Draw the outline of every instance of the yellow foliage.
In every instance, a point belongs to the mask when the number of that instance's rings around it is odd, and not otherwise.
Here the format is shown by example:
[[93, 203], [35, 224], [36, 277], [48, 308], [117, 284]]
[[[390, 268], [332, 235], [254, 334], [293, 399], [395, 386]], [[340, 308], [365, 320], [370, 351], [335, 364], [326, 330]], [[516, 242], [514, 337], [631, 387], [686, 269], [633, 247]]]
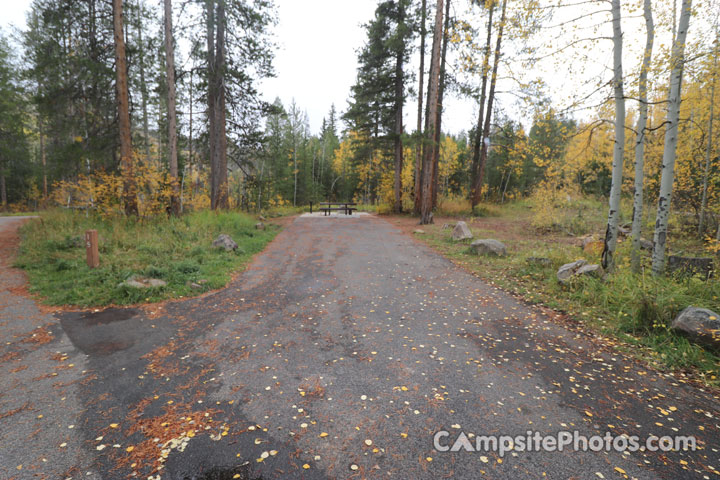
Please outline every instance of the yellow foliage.
[[[80, 174], [75, 181], [58, 181], [53, 184], [52, 201], [59, 206], [95, 211], [105, 218], [124, 214], [122, 199], [123, 189], [123, 179], [119, 173], [109, 173], [101, 170], [88, 175]], [[166, 213], [172, 189], [172, 184], [168, 172], [161, 166], [153, 162], [137, 162], [135, 168], [138, 196], [138, 204], [139, 214], [143, 217]], [[194, 172], [185, 180], [182, 194], [184, 209], [195, 210], [210, 207], [210, 196], [207, 190], [207, 174], [202, 172]]]

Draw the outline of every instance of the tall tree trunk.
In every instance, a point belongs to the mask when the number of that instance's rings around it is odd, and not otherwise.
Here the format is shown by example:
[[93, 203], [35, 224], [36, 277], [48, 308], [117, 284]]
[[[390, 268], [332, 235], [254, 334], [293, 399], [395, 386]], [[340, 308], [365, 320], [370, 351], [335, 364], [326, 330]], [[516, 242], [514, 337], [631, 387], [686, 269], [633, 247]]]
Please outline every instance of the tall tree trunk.
[[443, 34], [443, 14], [444, 0], [437, 0], [436, 8], [431, 60], [431, 64], [428, 79], [427, 111], [425, 121], [425, 141], [423, 152], [421, 215], [420, 224], [429, 224], [433, 222], [432, 213], [433, 156], [437, 117], [439, 92], [441, 47]]
[[404, 0], [398, 0], [398, 16], [397, 35], [404, 37], [398, 39], [399, 45], [396, 55], [395, 80], [395, 127], [394, 150], [395, 165], [394, 180], [394, 211], [398, 213], [402, 212], [402, 180], [403, 158], [403, 147], [402, 143], [403, 123], [404, 83], [403, 65], [405, 54], [404, 22], [405, 12]]
[[497, 78], [503, 33], [506, 16], [506, 12], [507, 0], [503, 0], [501, 16], [496, 43], [493, 66], [490, 83], [490, 89], [488, 94], [487, 105], [480, 148], [480, 157], [478, 163], [478, 170], [473, 191], [473, 197], [471, 203], [473, 209], [480, 201], [482, 190], [482, 184], [484, 176], [484, 171], [488, 154], [490, 130], [492, 117], [492, 110], [494, 101]]
[[639, 111], [635, 149], [635, 160], [634, 197], [633, 208], [631, 262], [633, 271], [640, 272], [640, 246], [643, 212], [644, 162], [644, 155], [645, 133], [648, 113], [647, 92], [647, 79], [651, 61], [654, 38], [654, 27], [651, 0], [644, 0], [644, 14], [646, 25], [646, 44], [639, 79]]
[[[492, 28], [493, 26], [492, 21], [494, 9], [494, 1], [489, 6], [487, 30], [487, 36], [482, 68], [481, 95], [479, 105], [479, 109], [477, 125], [473, 150], [471, 178], [472, 182], [470, 193], [471, 203], [474, 198], [479, 198], [481, 192], [482, 184], [478, 184], [476, 180], [479, 174], [480, 156], [481, 147], [483, 140], [483, 128], [484, 114], [488, 76], [490, 71], [490, 58], [491, 50]], [[481, 190], [476, 194], [474, 191]], [[476, 205], [473, 202], [472, 207]]]
[[44, 124], [42, 120], [43, 119], [39, 119], [39, 134], [41, 162], [42, 166], [43, 184], [43, 205], [44, 207], [48, 199], [47, 167], [46, 154], [45, 143]]
[[180, 214], [178, 171], [177, 133], [176, 120], [176, 100], [175, 67], [173, 34], [172, 19], [172, 0], [164, 0], [164, 12], [165, 16], [164, 23], [165, 48], [166, 58], [166, 71], [168, 114], [168, 158], [172, 193], [170, 201], [170, 213], [176, 217]]
[[207, 85], [208, 91], [207, 95], [208, 107], [207, 113], [208, 125], [208, 152], [211, 169], [209, 181], [210, 181], [211, 199], [211, 209], [216, 209], [216, 198], [215, 193], [217, 189], [214, 164], [216, 161], [216, 139], [217, 133], [215, 108], [216, 104], [216, 75], [217, 77], [215, 58], [215, 0], [206, 0], [207, 66]]
[[6, 181], [5, 174], [4, 166], [0, 161], [0, 211], [7, 211], [8, 202], [7, 201]]
[[226, 44], [225, 34], [226, 28], [225, 0], [217, 0], [216, 51], [215, 57], [216, 65], [215, 71], [216, 75], [215, 98], [216, 133], [215, 160], [212, 165], [216, 168], [213, 176], [216, 180], [216, 190], [213, 195], [216, 209], [229, 209], [228, 171], [227, 166], [226, 107], [225, 84]]
[[438, 97], [438, 102], [437, 117], [435, 135], [433, 150], [433, 178], [432, 201], [433, 209], [437, 207], [439, 164], [440, 140], [442, 129], [443, 102], [446, 79], [446, 59], [449, 36], [449, 30], [450, 10], [451, 0], [446, 0], [442, 50], [440, 68], [440, 79]]
[[625, 139], [625, 104], [623, 82], [622, 53], [623, 45], [621, 25], [621, 11], [620, 0], [612, 0], [611, 6], [613, 31], [613, 59], [615, 110], [615, 131], [611, 186], [609, 198], [609, 208], [608, 219], [601, 262], [604, 269], [611, 271], [614, 267], [614, 254], [616, 249], [621, 193]]
[[426, 17], [427, 11], [426, 0], [422, 0], [421, 9], [420, 58], [418, 99], [417, 120], [417, 131], [418, 141], [415, 151], [414, 203], [414, 213], [419, 215], [421, 204], [422, 157], [422, 147], [423, 137], [422, 126], [423, 94], [425, 50], [426, 24]]
[[145, 161], [149, 161], [150, 157], [150, 145], [148, 117], [148, 98], [147, 85], [145, 75], [145, 66], [144, 62], [145, 58], [144, 53], [144, 48], [142, 32], [142, 6], [139, 0], [137, 1], [137, 22], [136, 26], [139, 46], [138, 51], [139, 58], [138, 58], [140, 78], [141, 102], [143, 121], [143, 130], [145, 157]]
[[713, 68], [710, 97], [710, 110], [708, 124], [708, 138], [705, 155], [705, 165], [703, 179], [703, 186], [700, 215], [698, 229], [698, 235], [701, 239], [704, 232], [705, 216], [707, 205], [707, 194], [711, 155], [712, 153], [712, 144], [714, 113], [714, 107], [715, 89], [717, 77], [717, 69], [718, 49], [720, 45], [720, 33], [716, 33], [713, 63]]
[[652, 259], [652, 274], [659, 275], [664, 272], [668, 219], [670, 210], [677, 142], [678, 123], [681, 100], [681, 92], [684, 62], [684, 56], [685, 44], [691, 11], [691, 0], [683, 0], [676, 38], [672, 48], [671, 61], [670, 89], [668, 99], [666, 126], [659, 197], [658, 199], [657, 216], [654, 235], [654, 245]]
[[113, 23], [115, 52], [116, 86], [118, 109], [120, 152], [120, 164], [123, 180], [123, 199], [125, 214], [138, 216], [137, 189], [134, 168], [134, 163], [131, 139], [129, 108], [129, 97], [123, 25], [122, 0], [112, 0], [113, 12]]
[[[190, 70], [189, 95], [189, 115], [188, 148], [188, 163], [191, 183], [190, 194], [191, 199], [194, 198], [194, 189], [192, 183], [194, 164], [194, 156], [193, 133], [193, 71], [193, 67]], [[198, 176], [199, 174], [199, 168], [198, 170]]]
[[652, 11], [651, 0], [644, 0], [644, 15], [646, 23], [646, 44], [639, 79], [639, 114], [638, 118], [635, 148], [635, 159], [634, 168], [635, 172], [634, 183], [634, 193], [632, 227], [631, 265], [634, 272], [640, 272], [640, 244], [642, 225], [644, 201], [643, 189], [644, 185], [644, 149], [648, 110], [647, 95], [647, 79], [651, 61], [654, 37], [654, 25]]
[[295, 207], [297, 204], [297, 191], [298, 179], [297, 156], [297, 147], [296, 130], [295, 132], [296, 125], [293, 125], [293, 169], [294, 181], [293, 186], [294, 184], [293, 193], [293, 206]]

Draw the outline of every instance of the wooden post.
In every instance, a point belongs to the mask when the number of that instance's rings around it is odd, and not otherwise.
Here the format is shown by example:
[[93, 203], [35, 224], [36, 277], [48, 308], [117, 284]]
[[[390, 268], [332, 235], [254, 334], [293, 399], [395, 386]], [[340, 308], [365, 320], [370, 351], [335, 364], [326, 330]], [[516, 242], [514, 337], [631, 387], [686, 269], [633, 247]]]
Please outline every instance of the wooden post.
[[99, 267], [98, 235], [97, 230], [86, 230], [85, 235], [86, 255], [87, 265], [91, 268], [95, 268]]

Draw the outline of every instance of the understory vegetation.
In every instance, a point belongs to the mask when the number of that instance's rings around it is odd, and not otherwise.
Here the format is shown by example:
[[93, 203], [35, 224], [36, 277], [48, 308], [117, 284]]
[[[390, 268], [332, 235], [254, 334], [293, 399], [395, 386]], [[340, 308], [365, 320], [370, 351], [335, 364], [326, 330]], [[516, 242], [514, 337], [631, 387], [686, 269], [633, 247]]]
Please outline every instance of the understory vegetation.
[[[567, 286], [559, 283], [556, 276], [559, 266], [582, 258], [591, 263], [600, 263], [600, 252], [588, 253], [581, 250], [579, 237], [588, 234], [601, 234], [605, 224], [606, 206], [604, 202], [586, 197], [569, 201], [563, 210], [554, 211], [553, 221], [546, 225], [538, 225], [538, 217], [545, 218], [547, 205], [530, 200], [518, 201], [506, 206], [480, 205], [474, 210], [484, 212], [479, 216], [469, 216], [469, 203], [462, 209], [462, 202], [451, 202], [449, 211], [440, 210], [436, 224], [423, 226], [424, 233], [415, 235], [460, 265], [487, 281], [516, 294], [525, 300], [567, 313], [572, 321], [619, 341], [619, 348], [642, 358], [651, 365], [661, 369], [687, 372], [709, 384], [719, 386], [720, 357], [674, 333], [669, 328], [673, 319], [687, 306], [708, 308], [714, 311], [720, 310], [720, 283], [717, 278], [704, 279], [697, 276], [652, 276], [649, 253], [645, 252], [640, 273], [634, 273], [630, 267], [630, 239], [621, 239], [618, 249], [618, 263], [614, 272], [602, 278], [580, 277]], [[456, 222], [446, 217], [462, 218], [467, 221], [475, 239], [493, 238], [505, 243], [509, 251], [506, 257], [475, 256], [470, 251], [468, 242], [452, 242], [451, 232]], [[670, 254], [698, 255], [707, 247], [693, 235], [688, 234], [689, 227], [682, 217], [676, 215], [671, 218]], [[632, 209], [629, 201], [622, 205], [621, 221], [630, 221]], [[546, 263], [527, 261], [531, 257], [549, 259]], [[652, 232], [651, 220], [647, 220], [644, 231]]]
[[[55, 209], [42, 213], [38, 220], [29, 222], [21, 228], [21, 245], [15, 264], [28, 273], [31, 291], [51, 305], [74, 305], [83, 307], [151, 302], [197, 294], [225, 286], [234, 272], [244, 267], [254, 254], [262, 250], [275, 236], [280, 228], [268, 223], [263, 231], [255, 228], [256, 219], [247, 215], [229, 212], [219, 213], [204, 211], [188, 214], [178, 218], [159, 216], [141, 220], [121, 216], [107, 217], [64, 210]], [[99, 238], [100, 266], [94, 269], [87, 267], [85, 257], [84, 232], [89, 229], [97, 229]], [[166, 282], [167, 286], [143, 289], [119, 285], [133, 276], [159, 279]], [[240, 247], [233, 253], [212, 247], [212, 242], [221, 233], [228, 234]]]

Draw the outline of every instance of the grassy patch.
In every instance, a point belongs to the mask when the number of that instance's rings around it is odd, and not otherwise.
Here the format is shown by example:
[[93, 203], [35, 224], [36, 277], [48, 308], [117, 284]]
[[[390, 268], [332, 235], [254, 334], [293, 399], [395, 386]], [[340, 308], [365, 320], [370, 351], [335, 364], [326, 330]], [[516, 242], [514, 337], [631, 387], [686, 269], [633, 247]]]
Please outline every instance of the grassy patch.
[[[278, 227], [268, 224], [266, 230], [256, 230], [254, 226], [257, 221], [250, 216], [234, 213], [197, 212], [175, 219], [160, 217], [140, 221], [123, 218], [105, 219], [67, 211], [54, 210], [42, 213], [39, 220], [29, 222], [21, 228], [21, 246], [15, 264], [28, 273], [31, 291], [43, 297], [45, 303], [53, 305], [75, 305], [83, 307], [150, 302], [197, 294], [226, 285], [232, 273], [243, 268], [254, 254], [262, 250], [276, 235]], [[99, 236], [100, 268], [89, 269], [85, 263], [84, 232], [88, 229], [97, 229]], [[118, 286], [132, 275], [157, 278], [168, 282], [166, 287], [137, 289]], [[212, 242], [221, 232], [231, 236], [239, 246], [237, 252], [226, 252], [212, 247]], [[191, 288], [190, 282], [197, 282], [201, 288]]]
[[[529, 214], [522, 214], [528, 205], [514, 205], [503, 209], [501, 218], [474, 219], [470, 226], [476, 238], [494, 238], [506, 243], [510, 254], [503, 258], [476, 256], [469, 253], [468, 243], [456, 243], [451, 240], [451, 230], [441, 228], [442, 222], [423, 227], [427, 234], [419, 237], [437, 250], [482, 278], [518, 295], [529, 301], [567, 312], [590, 328], [621, 340], [627, 350], [659, 368], [669, 370], [691, 370], [709, 384], [718, 385], [719, 357], [668, 330], [671, 322], [682, 309], [690, 305], [720, 311], [720, 281], [716, 279], [657, 277], [651, 276], [649, 256], [644, 259], [643, 274], [633, 274], [629, 267], [629, 240], [619, 244], [617, 257], [621, 260], [616, 272], [604, 278], [582, 278], [569, 285], [561, 285], [556, 278], [556, 272], [562, 264], [583, 258], [592, 263], [599, 263], [599, 259], [582, 251], [572, 237], [556, 232], [541, 232], [530, 227]], [[549, 264], [527, 262], [529, 257], [542, 257], [550, 260]], [[597, 221], [592, 220], [587, 223], [598, 229]], [[596, 217], [588, 214], [587, 219]]]
[[26, 216], [36, 216], [40, 214], [36, 211], [32, 211], [26, 212], [19, 211], [21, 212], [0, 212], [0, 217], [7, 217]]

